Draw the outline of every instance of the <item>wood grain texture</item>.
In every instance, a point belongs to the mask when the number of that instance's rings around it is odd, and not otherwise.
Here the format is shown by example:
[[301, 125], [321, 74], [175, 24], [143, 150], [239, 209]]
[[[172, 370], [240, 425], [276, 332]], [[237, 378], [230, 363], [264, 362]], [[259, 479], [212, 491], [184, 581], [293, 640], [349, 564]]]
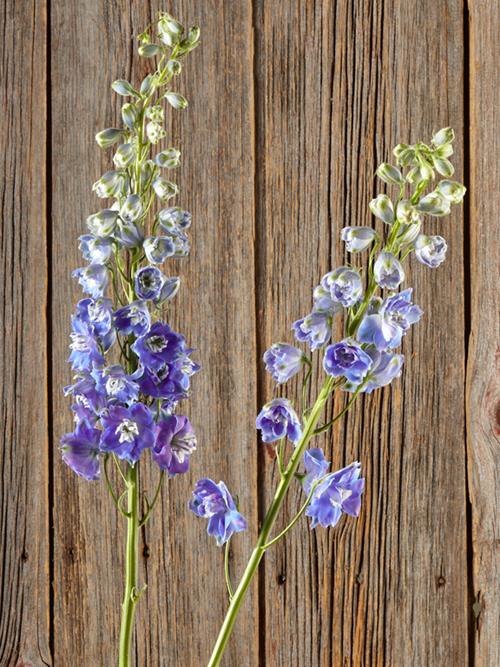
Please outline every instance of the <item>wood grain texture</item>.
[[500, 352], [498, 337], [500, 326], [498, 298], [500, 281], [499, 261], [500, 235], [498, 216], [500, 201], [500, 170], [497, 157], [500, 150], [498, 131], [500, 120], [500, 102], [498, 68], [500, 53], [498, 34], [500, 27], [500, 8], [496, 2], [470, 2], [470, 70], [470, 285], [471, 323], [468, 363], [467, 409], [468, 476], [472, 519], [472, 590], [474, 599], [473, 660], [476, 667], [491, 667], [500, 664], [500, 392]]
[[47, 293], [46, 220], [46, 69], [45, 65], [47, 30], [45, 2], [11, 1], [1, 4], [0, 19], [3, 49], [0, 57], [1, 105], [3, 115], [0, 133], [1, 213], [0, 276], [1, 292], [0, 319], [2, 326], [0, 349], [1, 460], [0, 475], [0, 662], [2, 667], [50, 665], [49, 526], [49, 452], [47, 434], [47, 338], [46, 297]]
[[[417, 302], [425, 308], [425, 317], [403, 343], [406, 362], [403, 377], [393, 387], [363, 400], [346, 422], [335, 430], [327, 449], [335, 468], [358, 458], [362, 462], [368, 485], [359, 522], [346, 520], [335, 530], [310, 532], [305, 522], [267, 558], [262, 594], [266, 601], [264, 653], [268, 665], [463, 665], [467, 663], [466, 499], [464, 449], [464, 334], [463, 223], [460, 210], [443, 223], [428, 222], [429, 233], [443, 233], [450, 245], [448, 261], [437, 273], [416, 265], [408, 273], [407, 285], [414, 285]], [[429, 140], [433, 130], [450, 123], [457, 131], [459, 178], [463, 161], [463, 8], [460, 2], [409, 3], [405, 2], [277, 3], [256, 3], [258, 155], [263, 164], [259, 186], [259, 304], [263, 314], [259, 351], [285, 335], [292, 321], [310, 310], [311, 290], [323, 273], [347, 260], [338, 236], [343, 225], [373, 224], [366, 205], [379, 186], [372, 181], [376, 164], [389, 159], [391, 147], [400, 141]], [[271, 473], [264, 474], [265, 489], [272, 488]], [[300, 505], [298, 491], [287, 515]], [[266, 381], [264, 398], [270, 397], [271, 385]]]

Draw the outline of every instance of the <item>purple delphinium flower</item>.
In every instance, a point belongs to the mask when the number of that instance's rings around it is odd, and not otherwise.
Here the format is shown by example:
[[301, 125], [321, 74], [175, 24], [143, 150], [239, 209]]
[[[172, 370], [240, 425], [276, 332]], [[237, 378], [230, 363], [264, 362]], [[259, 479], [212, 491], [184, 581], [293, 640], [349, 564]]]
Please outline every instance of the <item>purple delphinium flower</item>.
[[325, 275], [321, 281], [321, 286], [325, 291], [329, 291], [332, 300], [339, 303], [345, 307], [351, 307], [359, 301], [363, 293], [363, 288], [361, 278], [359, 271], [343, 266]]
[[138, 337], [132, 346], [132, 349], [139, 359], [142, 365], [148, 369], [158, 371], [167, 363], [171, 363], [179, 356], [186, 351], [185, 346], [185, 340], [183, 336], [172, 331], [168, 325], [158, 321], [153, 324], [147, 333]]
[[326, 460], [322, 449], [318, 448], [312, 448], [305, 451], [303, 457], [304, 466], [306, 471], [306, 475], [301, 483], [306, 494], [310, 492], [312, 485], [324, 476], [330, 466], [330, 462]]
[[135, 276], [135, 292], [138, 298], [142, 300], [150, 300], [157, 299], [159, 296], [165, 280], [165, 278], [161, 271], [156, 267], [152, 266], [147, 266], [138, 270]]
[[355, 462], [344, 468], [328, 475], [325, 480], [318, 485], [314, 492], [313, 497], [306, 511], [306, 516], [312, 517], [311, 530], [319, 525], [323, 527], [335, 526], [339, 520], [343, 512], [355, 517], [359, 516], [361, 498], [364, 488], [365, 479], [359, 477], [361, 468], [360, 462]]
[[61, 439], [61, 447], [62, 457], [65, 463], [78, 475], [90, 481], [99, 479], [100, 474], [99, 453], [99, 443], [101, 431], [82, 421], [76, 427], [74, 432], [63, 435]]
[[172, 299], [177, 293], [179, 289], [180, 285], [180, 277], [173, 277], [171, 278], [165, 278], [163, 285], [157, 298], [154, 300], [155, 304], [160, 304]]
[[402, 336], [406, 333], [410, 326], [419, 321], [423, 311], [411, 302], [412, 288], [408, 288], [402, 292], [389, 297], [382, 303], [378, 312], [367, 315], [362, 321], [357, 334], [357, 338], [360, 342], [373, 344], [380, 350], [400, 346]]
[[294, 322], [292, 327], [295, 333], [296, 339], [300, 342], [306, 342], [310, 345], [311, 352], [323, 346], [330, 340], [332, 333], [331, 329], [332, 325], [332, 316], [325, 312], [315, 311], [305, 317]]
[[108, 272], [105, 265], [99, 264], [91, 264], [86, 267], [78, 268], [72, 272], [72, 276], [77, 279], [84, 292], [95, 298], [102, 297], [107, 286], [108, 282]]
[[166, 258], [172, 256], [175, 251], [175, 246], [171, 237], [163, 236], [159, 236], [157, 237], [149, 237], [144, 240], [143, 247], [144, 251], [149, 262], [153, 264], [162, 264]]
[[325, 351], [323, 362], [323, 366], [326, 373], [334, 377], [339, 377], [344, 376], [348, 381], [356, 383], [362, 381], [368, 372], [372, 364], [372, 359], [355, 340], [347, 339], [340, 342], [328, 346]]
[[90, 325], [92, 330], [98, 339], [100, 345], [104, 352], [108, 351], [116, 339], [116, 332], [113, 327], [112, 308], [112, 303], [110, 299], [104, 298], [95, 299], [91, 298], [86, 298], [78, 302], [75, 316], [82, 321]]
[[138, 398], [139, 386], [135, 380], [135, 376], [129, 376], [120, 365], [114, 365], [101, 369], [93, 369], [92, 375], [96, 383], [96, 388], [98, 392], [105, 395], [109, 403], [117, 402], [129, 404], [136, 402]]
[[196, 437], [192, 426], [188, 418], [184, 416], [170, 415], [162, 420], [157, 426], [156, 437], [156, 441], [152, 451], [153, 460], [157, 463], [160, 469], [168, 471], [170, 477], [187, 472], [189, 465], [189, 457], [196, 449]]
[[374, 390], [390, 384], [392, 380], [400, 376], [404, 359], [404, 355], [392, 353], [386, 351], [378, 352], [370, 350], [372, 356], [374, 360], [373, 366], [368, 376], [366, 383], [362, 389], [363, 393], [370, 393]]
[[285, 436], [295, 443], [300, 439], [302, 432], [301, 424], [297, 415], [291, 404], [287, 399], [281, 398], [276, 398], [265, 404], [256, 419], [256, 428], [261, 430], [262, 440], [267, 443], [273, 442], [285, 437]]
[[359, 226], [355, 226], [351, 227], [346, 227], [342, 229], [341, 236], [342, 240], [346, 243], [346, 248], [348, 252], [360, 252], [367, 248], [378, 235], [376, 231], [371, 227]]
[[136, 336], [141, 336], [145, 334], [149, 331], [151, 324], [151, 316], [147, 304], [143, 301], [135, 301], [115, 311], [114, 316], [115, 328], [121, 333], [126, 335], [133, 334]]
[[171, 362], [165, 363], [157, 369], [145, 368], [139, 380], [140, 389], [145, 394], [154, 398], [161, 398], [171, 402], [177, 401], [187, 397], [190, 384], [190, 380], [191, 376], [200, 370], [200, 366], [193, 361], [188, 355], [193, 351], [188, 348], [186, 351], [178, 354]]
[[105, 452], [114, 452], [119, 458], [127, 460], [131, 464], [135, 464], [140, 457], [142, 450], [153, 447], [154, 441], [154, 422], [149, 408], [141, 403], [136, 403], [129, 408], [117, 405], [110, 406], [108, 414], [102, 415], [101, 420], [104, 430], [101, 439], [101, 450]]
[[106, 406], [106, 395], [96, 387], [95, 379], [90, 372], [85, 370], [80, 372], [75, 376], [73, 385], [64, 386], [64, 396], [71, 395], [75, 398], [75, 403], [72, 407], [77, 422], [85, 421], [89, 424], [94, 424], [102, 411]]
[[266, 369], [277, 383], [283, 383], [287, 381], [301, 370], [304, 357], [303, 353], [298, 349], [290, 345], [283, 343], [274, 343], [264, 354], [263, 359], [266, 365]]
[[415, 242], [415, 254], [418, 260], [425, 265], [431, 268], [436, 268], [445, 260], [447, 248], [447, 244], [444, 238], [440, 236], [433, 236], [419, 235]]
[[71, 340], [70, 347], [71, 352], [68, 360], [71, 364], [73, 370], [89, 370], [95, 364], [100, 364], [104, 363], [104, 358], [94, 334], [93, 327], [77, 317], [72, 317], [72, 332], [70, 335]]
[[380, 287], [392, 290], [396, 290], [397, 288], [405, 278], [405, 274], [402, 266], [398, 259], [391, 253], [387, 252], [382, 252], [378, 257], [374, 265], [374, 276], [377, 283]]
[[111, 238], [101, 238], [91, 234], [89, 235], [83, 235], [79, 237], [79, 248], [85, 260], [93, 264], [102, 264], [108, 260], [113, 250], [113, 243]]
[[237, 509], [233, 499], [226, 486], [221, 480], [218, 485], [210, 479], [205, 478], [198, 481], [193, 492], [193, 497], [189, 504], [190, 510], [199, 517], [208, 519], [207, 533], [216, 538], [218, 547], [227, 542], [234, 533], [241, 532], [247, 528], [247, 522]]

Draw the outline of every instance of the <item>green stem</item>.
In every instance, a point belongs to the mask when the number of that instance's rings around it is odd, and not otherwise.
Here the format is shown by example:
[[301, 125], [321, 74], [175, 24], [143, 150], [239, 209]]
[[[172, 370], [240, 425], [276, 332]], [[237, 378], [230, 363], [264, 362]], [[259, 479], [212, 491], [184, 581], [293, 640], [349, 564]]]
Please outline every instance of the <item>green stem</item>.
[[119, 659], [119, 667], [130, 667], [131, 663], [130, 659], [134, 621], [135, 609], [139, 596], [137, 585], [137, 553], [139, 528], [138, 511], [138, 496], [137, 465], [128, 467], [127, 476], [128, 491], [127, 489], [128, 505], [126, 554], [125, 577], [125, 588], [122, 606], [122, 614], [120, 634]]
[[225, 544], [224, 565], [225, 579], [229, 597], [229, 600], [231, 600], [234, 594], [232, 587], [230, 576], [229, 567], [230, 538]]
[[236, 618], [249, 586], [257, 570], [259, 564], [265, 552], [268, 539], [286, 495], [307, 446], [314, 433], [318, 421], [325, 404], [329, 397], [335, 385], [335, 378], [328, 377], [307, 419], [302, 436], [297, 445], [276, 491], [275, 495], [264, 520], [261, 531], [256, 544], [241, 580], [231, 600], [230, 605], [212, 653], [208, 667], [217, 667], [220, 663], [233, 628]]

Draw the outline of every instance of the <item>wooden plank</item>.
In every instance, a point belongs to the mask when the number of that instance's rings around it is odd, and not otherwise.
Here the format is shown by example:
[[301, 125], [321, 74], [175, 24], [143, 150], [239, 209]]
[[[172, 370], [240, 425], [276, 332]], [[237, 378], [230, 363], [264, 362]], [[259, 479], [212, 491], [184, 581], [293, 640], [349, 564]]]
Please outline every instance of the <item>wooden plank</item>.
[[493, 667], [500, 664], [500, 512], [499, 420], [498, 409], [500, 398], [500, 359], [497, 341], [500, 327], [498, 301], [500, 236], [498, 224], [500, 174], [497, 157], [499, 150], [500, 98], [498, 80], [500, 9], [496, 2], [471, 2], [469, 18], [470, 106], [470, 290], [471, 327], [468, 356], [467, 395], [468, 476], [472, 521], [472, 581], [474, 601], [473, 638], [473, 664], [479, 667]]
[[[265, 594], [263, 663], [273, 665], [464, 665], [467, 661], [467, 591], [464, 428], [464, 305], [462, 213], [455, 210], [450, 220], [426, 223], [430, 233], [442, 233], [450, 243], [448, 261], [435, 273], [413, 262], [407, 279], [426, 315], [403, 343], [407, 361], [403, 377], [390, 388], [362, 401], [351, 416], [324, 442], [335, 469], [358, 457], [368, 482], [360, 519], [343, 521], [337, 530], [310, 532], [306, 521], [266, 558], [260, 593]], [[290, 339], [289, 324], [310, 309], [311, 290], [323, 273], [347, 260], [338, 236], [343, 225], [373, 224], [366, 206], [378, 187], [372, 180], [377, 163], [390, 159], [392, 146], [401, 141], [429, 140], [433, 131], [448, 123], [457, 129], [457, 178], [463, 174], [463, 7], [461, 2], [412, 3], [379, 1], [256, 3], [257, 153], [261, 166], [257, 183], [258, 293], [260, 354], [275, 340]], [[268, 466], [264, 478], [267, 503], [276, 482]], [[286, 512], [289, 518], [301, 499], [298, 490]], [[264, 379], [262, 401], [271, 397], [271, 384]]]
[[[255, 478], [256, 474], [254, 418], [256, 405], [254, 307], [251, 15], [249, 2], [232, 3], [230, 9], [217, 3], [190, 0], [169, 3], [169, 11], [183, 21], [202, 26], [203, 45], [187, 59], [180, 86], [190, 101], [190, 109], [172, 119], [170, 139], [183, 150], [183, 164], [177, 177], [182, 193], [178, 202], [193, 212], [192, 257], [178, 266], [184, 283], [175, 305], [172, 325], [185, 332], [204, 368], [193, 382], [193, 398], [185, 407], [199, 434], [199, 449], [192, 461], [192, 473], [165, 486], [161, 508], [143, 534], [142, 577], [149, 587], [138, 607], [137, 665], [197, 665], [205, 663], [226, 607], [222, 553], [205, 534], [205, 525], [187, 511], [186, 505], [195, 480], [205, 475], [225, 480], [238, 495], [249, 521], [256, 526]], [[56, 0], [52, 4], [52, 72], [54, 204], [53, 326], [54, 334], [54, 437], [58, 437], [72, 426], [68, 402], [61, 397], [61, 388], [71, 377], [65, 362], [70, 311], [80, 294], [68, 275], [80, 262], [76, 239], [84, 228], [85, 217], [99, 205], [91, 193], [91, 184], [108, 166], [107, 157], [101, 157], [93, 141], [94, 132], [115, 122], [120, 108], [109, 87], [114, 78], [144, 77], [146, 67], [133, 52], [132, 32], [137, 35], [165, 3], [89, 2], [72, 5]], [[110, 665], [115, 661], [122, 583], [123, 521], [119, 521], [102, 485], [82, 482], [55, 460], [55, 614], [56, 622], [55, 655], [57, 664]], [[228, 664], [255, 664], [257, 657], [258, 610], [255, 594], [247, 602], [228, 657]], [[235, 543], [234, 560], [238, 564], [250, 548], [250, 533]], [[150, 483], [148, 473], [142, 474], [146, 486]]]
[[2, 287], [0, 314], [2, 329], [0, 356], [0, 398], [2, 431], [0, 485], [0, 664], [10, 667], [16, 665], [51, 665], [50, 648], [49, 508], [48, 503], [49, 471], [47, 379], [47, 332], [46, 303], [47, 288], [46, 181], [46, 51], [47, 37], [46, 2], [4, 2], [0, 11], [3, 41], [0, 65], [2, 124], [0, 132], [2, 225], [0, 252], [0, 283]]

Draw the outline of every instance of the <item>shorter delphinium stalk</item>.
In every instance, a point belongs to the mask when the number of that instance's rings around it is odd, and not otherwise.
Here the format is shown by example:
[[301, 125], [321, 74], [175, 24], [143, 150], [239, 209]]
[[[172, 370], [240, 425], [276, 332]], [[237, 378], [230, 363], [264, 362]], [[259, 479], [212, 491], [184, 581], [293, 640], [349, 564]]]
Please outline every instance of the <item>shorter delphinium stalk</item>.
[[[323, 350], [322, 366], [325, 376], [319, 394], [311, 407], [304, 406], [308, 387], [312, 380], [312, 356], [287, 343], [275, 343], [264, 355], [265, 367], [279, 385], [300, 372], [304, 373], [301, 418], [288, 398], [275, 398], [263, 407], [256, 420], [263, 441], [273, 447], [280, 480], [262, 524], [258, 539], [238, 586], [234, 592], [230, 583], [227, 561], [227, 548], [232, 535], [245, 529], [247, 524], [222, 481], [217, 485], [209, 479], [200, 480], [195, 488], [190, 506], [195, 514], [208, 519], [208, 533], [216, 538], [219, 545], [226, 544], [225, 569], [230, 603], [208, 665], [214, 667], [220, 664], [242, 602], [265, 552], [284, 537], [304, 514], [311, 518], [311, 528], [335, 526], [343, 514], [358, 517], [365, 481], [361, 476], [361, 464], [356, 461], [335, 472], [329, 472], [330, 465], [320, 447], [309, 448], [312, 440], [329, 429], [344, 416], [360, 395], [388, 385], [401, 374], [404, 357], [395, 351], [410, 327], [420, 319], [423, 311], [412, 303], [412, 288], [399, 290], [405, 279], [404, 262], [412, 253], [420, 263], [436, 268], [445, 259], [446, 241], [440, 236], [430, 236], [420, 233], [424, 215], [441, 217], [450, 213], [452, 203], [459, 204], [465, 195], [465, 186], [450, 179], [454, 168], [450, 161], [454, 136], [452, 128], [444, 128], [434, 135], [430, 144], [399, 145], [393, 150], [398, 166], [382, 163], [377, 170], [377, 176], [385, 183], [396, 188], [396, 198], [381, 194], [369, 203], [372, 214], [385, 224], [386, 234], [369, 227], [346, 227], [341, 232], [348, 252], [355, 253], [371, 249], [368, 259], [365, 285], [358, 269], [351, 266], [342, 266], [324, 276], [313, 292], [314, 303], [312, 312], [292, 325], [296, 340], [309, 346], [310, 351]], [[272, 530], [290, 487], [295, 481], [302, 485], [306, 499], [285, 528], [273, 538]], [[320, 422], [335, 390], [349, 392], [342, 410], [327, 423]], [[344, 339], [332, 343], [333, 317], [344, 314]], [[438, 176], [444, 176], [431, 192], [425, 192]]]
[[[125, 579], [119, 647], [119, 667], [129, 667], [136, 604], [145, 588], [138, 585], [137, 556], [139, 530], [149, 519], [159, 499], [165, 475], [173, 477], [188, 470], [190, 456], [196, 448], [195, 434], [187, 417], [176, 414], [178, 402], [188, 397], [191, 377], [200, 368], [190, 357], [192, 352], [182, 335], [173, 331], [165, 321], [168, 305], [178, 291], [180, 278], [165, 276], [159, 267], [165, 262], [188, 256], [190, 245], [186, 231], [191, 222], [191, 214], [177, 207], [162, 208], [155, 213], [155, 201], [165, 204], [178, 194], [178, 186], [162, 174], [180, 165], [180, 151], [172, 146], [161, 150], [155, 145], [165, 138], [163, 101], [175, 109], [187, 107], [186, 98], [171, 89], [171, 81], [181, 73], [183, 58], [199, 44], [199, 30], [195, 26], [186, 33], [180, 23], [167, 14], [161, 13], [153, 36], [150, 27], [139, 36], [140, 56], [158, 59], [156, 70], [145, 78], [137, 88], [124, 79], [112, 83], [112, 91], [129, 100], [121, 108], [122, 127], [104, 129], [96, 135], [97, 144], [105, 150], [118, 144], [113, 157], [114, 169], [106, 172], [92, 187], [98, 198], [113, 200], [112, 204], [87, 218], [88, 233], [80, 237], [80, 249], [88, 265], [73, 272], [87, 297], [78, 302], [72, 323], [70, 363], [76, 374], [73, 384], [64, 391], [74, 399], [75, 430], [61, 438], [63, 460], [79, 475], [88, 480], [99, 480], [102, 471], [108, 491], [117, 509], [126, 520]], [[142, 452], [148, 449], [159, 470], [157, 485], [150, 497], [140, 491], [139, 466]], [[119, 488], [115, 488], [109, 469], [114, 466]]]

